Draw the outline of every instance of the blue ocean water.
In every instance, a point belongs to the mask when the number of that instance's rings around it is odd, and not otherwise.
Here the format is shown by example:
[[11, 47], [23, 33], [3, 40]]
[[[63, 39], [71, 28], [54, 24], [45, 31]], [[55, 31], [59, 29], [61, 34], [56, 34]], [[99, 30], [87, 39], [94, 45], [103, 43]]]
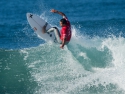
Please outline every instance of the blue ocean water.
[[[7, 0], [1, 0], [0, 3], [0, 66], [0, 94], [125, 94], [125, 57], [124, 59], [125, 53], [125, 0], [76, 0], [62, 0], [64, 1], [56, 0]], [[72, 38], [69, 44], [63, 50], [58, 47], [60, 46], [56, 44], [56, 45], [50, 42], [46, 42], [38, 37], [28, 24], [26, 17], [26, 13], [30, 12], [40, 16], [53, 26], [60, 28], [59, 23], [61, 16], [51, 13], [49, 9], [56, 9], [65, 13], [69, 19], [71, 23], [72, 27]]]

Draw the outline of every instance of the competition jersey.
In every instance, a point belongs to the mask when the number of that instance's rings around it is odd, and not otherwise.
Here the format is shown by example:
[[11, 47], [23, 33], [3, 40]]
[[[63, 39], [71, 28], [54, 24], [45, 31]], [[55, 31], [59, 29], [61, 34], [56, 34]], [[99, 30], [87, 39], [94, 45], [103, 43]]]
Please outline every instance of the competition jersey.
[[65, 37], [66, 39], [66, 41], [70, 41], [71, 37], [71, 27], [70, 23], [67, 18], [68, 17], [63, 16], [63, 18], [67, 21], [67, 25], [62, 27], [61, 31], [59, 32], [61, 32], [61, 36], [60, 38], [62, 41]]

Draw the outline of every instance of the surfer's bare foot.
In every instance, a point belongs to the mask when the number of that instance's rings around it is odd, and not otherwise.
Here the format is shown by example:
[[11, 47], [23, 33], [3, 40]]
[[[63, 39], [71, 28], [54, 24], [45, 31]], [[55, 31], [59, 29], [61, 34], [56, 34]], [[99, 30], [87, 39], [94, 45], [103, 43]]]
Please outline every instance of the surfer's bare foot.
[[48, 23], [46, 22], [42, 29], [42, 33], [46, 33], [46, 27]]
[[44, 26], [46, 27], [48, 25], [47, 21]]
[[34, 28], [33, 28], [35, 32], [37, 29], [35, 26]]
[[43, 28], [47, 28], [46, 27], [48, 23], [46, 22], [44, 26], [43, 27]]

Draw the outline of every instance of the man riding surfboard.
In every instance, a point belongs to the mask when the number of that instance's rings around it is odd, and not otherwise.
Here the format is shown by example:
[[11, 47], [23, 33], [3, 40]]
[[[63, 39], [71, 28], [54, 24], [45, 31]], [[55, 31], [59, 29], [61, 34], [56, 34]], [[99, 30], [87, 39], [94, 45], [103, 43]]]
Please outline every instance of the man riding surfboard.
[[59, 33], [59, 31], [56, 27], [50, 28], [47, 32], [46, 29], [47, 23], [43, 26], [42, 31], [43, 33], [50, 32], [54, 32], [57, 40], [59, 44], [60, 43], [61, 44], [60, 47], [61, 48], [63, 49], [65, 44], [66, 46], [69, 42], [71, 38], [71, 26], [69, 21], [65, 14], [61, 12], [54, 9], [51, 10], [52, 13], [56, 13], [62, 16], [63, 17], [60, 21], [60, 26], [62, 27], [60, 31]]

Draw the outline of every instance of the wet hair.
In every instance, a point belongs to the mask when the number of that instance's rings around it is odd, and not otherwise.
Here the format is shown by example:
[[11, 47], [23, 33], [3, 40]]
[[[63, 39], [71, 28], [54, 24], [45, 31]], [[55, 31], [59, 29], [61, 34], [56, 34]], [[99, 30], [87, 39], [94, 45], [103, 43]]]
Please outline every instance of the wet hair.
[[59, 21], [63, 23], [61, 24], [67, 24], [66, 18], [65, 20], [64, 18]]

